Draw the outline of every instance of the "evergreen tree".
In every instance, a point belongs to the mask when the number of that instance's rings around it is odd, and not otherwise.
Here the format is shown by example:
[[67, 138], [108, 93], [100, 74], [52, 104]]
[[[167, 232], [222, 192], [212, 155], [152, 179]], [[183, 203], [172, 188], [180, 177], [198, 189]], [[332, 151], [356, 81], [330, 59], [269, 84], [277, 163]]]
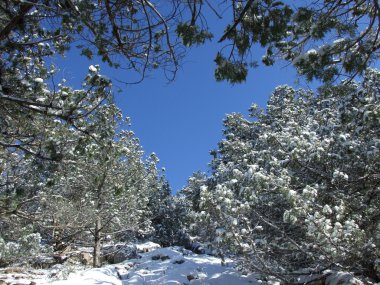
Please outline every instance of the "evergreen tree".
[[200, 223], [206, 223], [213, 232], [210, 236], [214, 245], [222, 250], [237, 253], [243, 256], [247, 267], [267, 274], [274, 275], [286, 282], [291, 282], [292, 273], [301, 268], [315, 268], [314, 274], [326, 268], [337, 268], [343, 270], [353, 270], [378, 281], [379, 265], [379, 201], [380, 197], [379, 180], [379, 92], [380, 72], [368, 69], [363, 82], [343, 82], [337, 86], [327, 85], [320, 89], [317, 95], [310, 91], [296, 90], [287, 86], [278, 87], [269, 100], [266, 113], [253, 106], [251, 110], [252, 121], [238, 114], [228, 115], [225, 121], [225, 139], [219, 145], [218, 154], [212, 162], [213, 174], [209, 179], [216, 181], [215, 187], [202, 187], [200, 194], [200, 208], [197, 216]]
[[155, 189], [151, 188], [154, 179], [150, 177], [151, 161], [144, 162], [143, 152], [137, 139], [131, 131], [116, 132], [120, 126], [121, 112], [113, 105], [102, 105], [88, 118], [87, 127], [92, 130], [91, 135], [80, 135], [76, 140], [77, 144], [67, 150], [67, 157], [71, 158], [70, 162], [64, 164], [59, 164], [59, 170], [51, 175], [49, 185], [42, 194], [45, 206], [41, 212], [45, 222], [43, 226], [52, 228], [52, 238], [58, 241], [69, 241], [80, 238], [80, 234], [88, 231], [92, 234], [94, 243], [94, 267], [101, 266], [101, 248], [102, 242], [106, 236], [111, 236], [114, 240], [127, 241], [151, 232], [150, 219], [149, 198]]

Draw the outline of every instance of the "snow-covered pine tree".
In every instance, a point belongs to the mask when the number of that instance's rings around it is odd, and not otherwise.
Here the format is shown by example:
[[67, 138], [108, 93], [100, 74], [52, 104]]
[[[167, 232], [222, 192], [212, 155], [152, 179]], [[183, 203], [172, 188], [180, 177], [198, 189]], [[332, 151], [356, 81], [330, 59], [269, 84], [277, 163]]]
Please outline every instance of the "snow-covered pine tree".
[[208, 224], [208, 228], [213, 230], [213, 244], [223, 250], [241, 255], [246, 267], [274, 276], [284, 281], [290, 281], [297, 270], [309, 268], [311, 274], [326, 268], [354, 271], [374, 279], [379, 280], [379, 248], [380, 214], [378, 205], [380, 201], [379, 174], [380, 160], [379, 154], [380, 106], [379, 101], [380, 71], [368, 69], [362, 82], [343, 82], [335, 86], [327, 85], [319, 89], [317, 95], [311, 91], [297, 90], [287, 86], [278, 87], [269, 100], [266, 112], [260, 110], [254, 105], [250, 109], [253, 120], [249, 120], [238, 114], [228, 115], [225, 121], [225, 139], [220, 142], [216, 157], [212, 162], [213, 172], [210, 178], [216, 182], [215, 187], [202, 187], [198, 216], [199, 222]]
[[150, 211], [148, 205], [152, 190], [150, 186], [153, 180], [149, 178], [150, 162], [146, 162], [143, 157], [144, 153], [137, 139], [132, 131], [117, 131], [120, 127], [121, 113], [113, 104], [99, 106], [84, 122], [86, 134], [76, 133], [77, 137], [74, 145], [68, 147], [65, 151], [65, 156], [69, 160], [64, 164], [59, 164], [59, 170], [51, 175], [48, 186], [43, 194], [44, 207], [40, 214], [44, 216], [44, 226], [52, 228], [53, 240], [69, 242], [80, 239], [81, 234], [87, 232], [91, 233], [94, 244], [94, 266], [101, 266], [101, 248], [102, 242], [106, 236], [110, 236], [117, 241], [127, 241], [151, 230]]
[[[53, 72], [46, 72], [43, 62], [37, 63], [38, 59], [28, 59], [23, 63], [19, 56], [15, 55], [14, 61], [3, 75], [9, 79], [9, 84], [15, 84], [13, 91], [21, 96], [19, 105], [11, 98], [10, 102], [6, 101], [0, 106], [0, 119], [2, 123], [1, 141], [3, 145], [0, 151], [1, 166], [0, 205], [0, 219], [6, 229], [11, 224], [13, 229], [21, 228], [26, 224], [42, 223], [41, 216], [44, 200], [43, 194], [55, 184], [53, 178], [62, 165], [70, 165], [76, 155], [71, 152], [76, 145], [80, 145], [83, 138], [90, 135], [91, 131], [88, 124], [96, 109], [101, 105], [111, 104], [110, 81], [98, 72], [97, 67], [91, 66], [91, 72], [86, 76], [82, 89], [74, 90], [66, 86], [64, 82], [59, 83], [54, 91], [50, 91], [48, 81], [53, 79]], [[9, 233], [13, 238], [17, 239], [19, 235]], [[3, 238], [7, 235], [7, 231], [2, 231]], [[11, 75], [17, 77], [14, 82]], [[26, 70], [17, 67], [22, 65]], [[30, 102], [25, 105], [24, 100]]]

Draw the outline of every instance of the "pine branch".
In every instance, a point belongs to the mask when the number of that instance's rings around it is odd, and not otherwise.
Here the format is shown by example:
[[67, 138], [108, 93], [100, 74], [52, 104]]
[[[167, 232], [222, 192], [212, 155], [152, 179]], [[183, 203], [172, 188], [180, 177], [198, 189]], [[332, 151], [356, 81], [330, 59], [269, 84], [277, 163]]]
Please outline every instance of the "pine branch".
[[252, 4], [254, 0], [249, 0], [245, 6], [243, 10], [240, 14], [238, 18], [234, 21], [234, 23], [222, 36], [219, 40], [218, 43], [222, 42], [234, 31], [237, 26], [242, 20], [244, 16]]
[[10, 22], [0, 31], [0, 41], [4, 40], [7, 36], [8, 37], [11, 32], [22, 22], [26, 15], [32, 8], [37, 1], [35, 0], [34, 0], [29, 3], [25, 3], [21, 5], [20, 9], [18, 14], [12, 18]]

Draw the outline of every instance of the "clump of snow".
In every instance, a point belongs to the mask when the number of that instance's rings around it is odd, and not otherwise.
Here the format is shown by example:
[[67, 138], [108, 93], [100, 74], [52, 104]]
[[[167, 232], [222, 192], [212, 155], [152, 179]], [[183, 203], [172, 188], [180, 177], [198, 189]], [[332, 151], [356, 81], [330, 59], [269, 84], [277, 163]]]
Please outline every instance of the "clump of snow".
[[346, 39], [342, 38], [340, 38], [335, 40], [334, 39], [333, 44], [336, 45], [340, 44], [346, 41]]
[[306, 54], [309, 55], [315, 55], [319, 53], [314, 49], [311, 49], [307, 51]]
[[258, 231], [262, 231], [263, 229], [263, 227], [261, 226], [255, 226], [254, 230]]
[[150, 241], [146, 241], [148, 242], [140, 243], [136, 244], [136, 245], [138, 252], [149, 252], [159, 248], [161, 248], [162, 247], [158, 244]]
[[98, 71], [98, 70], [94, 65], [90, 65], [89, 67], [89, 71], [94, 72], [94, 73]]

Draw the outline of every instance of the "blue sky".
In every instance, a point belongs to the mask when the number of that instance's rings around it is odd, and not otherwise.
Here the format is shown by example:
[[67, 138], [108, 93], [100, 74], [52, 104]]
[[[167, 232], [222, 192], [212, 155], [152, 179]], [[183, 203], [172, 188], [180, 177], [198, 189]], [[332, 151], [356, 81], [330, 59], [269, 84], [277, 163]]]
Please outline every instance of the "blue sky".
[[132, 120], [132, 129], [140, 139], [142, 145], [147, 153], [154, 152], [160, 157], [161, 165], [166, 168], [166, 174], [173, 191], [180, 189], [186, 184], [186, 180], [194, 171], [201, 170], [206, 171], [211, 158], [209, 151], [216, 148], [218, 143], [222, 138], [223, 120], [226, 114], [234, 112], [246, 114], [252, 103], [256, 103], [264, 108], [271, 92], [280, 84], [292, 84], [295, 79], [295, 72], [288, 68], [282, 69], [278, 67], [272, 68], [262, 68], [251, 70], [247, 82], [242, 84], [233, 86], [224, 82], [216, 82], [213, 75], [215, 66], [213, 61], [216, 51], [211, 46], [207, 45], [193, 49], [187, 56], [187, 61], [177, 75], [175, 82], [169, 84], [163, 79], [158, 76], [147, 79], [141, 84], [126, 87], [121, 94], [117, 94], [116, 99], [118, 105]]
[[[115, 92], [116, 102], [123, 112], [124, 116], [131, 117], [133, 130], [147, 154], [155, 152], [160, 160], [160, 167], [166, 167], [166, 176], [174, 192], [182, 188], [191, 174], [199, 170], [207, 171], [211, 157], [208, 151], [217, 148], [217, 144], [222, 138], [223, 120], [226, 114], [234, 112], [245, 114], [253, 102], [264, 108], [271, 93], [276, 86], [283, 84], [295, 85], [296, 73], [291, 67], [285, 67], [285, 63], [279, 64], [273, 67], [261, 67], [251, 70], [245, 83], [232, 86], [225, 82], [216, 82], [214, 78], [214, 60], [218, 47], [216, 40], [220, 35], [216, 35], [214, 41], [201, 46], [192, 48], [188, 53], [173, 83], [168, 83], [160, 71], [149, 75], [142, 83], [135, 85], [124, 85], [115, 81], [113, 82], [124, 91], [120, 93]], [[123, 79], [128, 78], [128, 73], [118, 70], [110, 69], [99, 60], [88, 60], [77, 55], [77, 51], [73, 49], [64, 59], [57, 59], [58, 66], [64, 67], [61, 72], [71, 85], [79, 84], [88, 70], [89, 64], [101, 64], [101, 73], [113, 79]], [[263, 53], [259, 51], [256, 57], [260, 59]]]

